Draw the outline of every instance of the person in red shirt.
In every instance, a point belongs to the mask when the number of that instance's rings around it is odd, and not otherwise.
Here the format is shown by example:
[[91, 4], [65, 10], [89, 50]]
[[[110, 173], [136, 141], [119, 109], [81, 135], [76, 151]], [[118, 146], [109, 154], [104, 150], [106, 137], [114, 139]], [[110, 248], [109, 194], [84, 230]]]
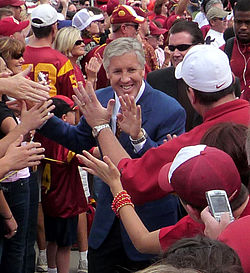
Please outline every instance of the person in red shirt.
[[28, 67], [31, 63], [33, 69], [29, 75], [32, 80], [38, 81], [38, 75], [40, 71], [45, 75], [46, 79], [50, 86], [50, 95], [53, 96], [59, 94], [67, 96], [71, 98], [74, 93], [73, 87], [77, 87], [76, 77], [74, 73], [74, 68], [69, 59], [65, 56], [56, 50], [51, 48], [57, 32], [57, 12], [50, 4], [41, 4], [32, 11], [31, 18], [31, 24], [34, 34], [34, 38], [30, 44], [26, 46], [24, 54], [24, 68]]
[[149, 232], [136, 213], [130, 196], [123, 188], [120, 178], [120, 173], [108, 157], [104, 155], [103, 162], [95, 158], [86, 151], [83, 152], [84, 156], [80, 155], [76, 157], [87, 166], [83, 168], [92, 174], [100, 176], [102, 180], [109, 185], [114, 198], [112, 205], [112, 209], [121, 219], [133, 243], [137, 250], [143, 253], [160, 253], [165, 250], [174, 242], [184, 237], [192, 237], [198, 234], [203, 234], [205, 226], [201, 220], [200, 212], [207, 207], [207, 201], [205, 195], [206, 191], [219, 189], [225, 190], [229, 198], [230, 202], [235, 218], [246, 216], [250, 213], [249, 193], [247, 189], [241, 182], [240, 176], [236, 167], [231, 157], [224, 152], [216, 148], [203, 145], [196, 145], [182, 148], [177, 154], [173, 161], [164, 165], [160, 171], [158, 179], [159, 187], [167, 194], [176, 193], [179, 197], [188, 214], [173, 226], [164, 227], [155, 231]]
[[[78, 168], [79, 163], [74, 153], [65, 148], [61, 145], [54, 142], [42, 136], [41, 142], [46, 151], [45, 154], [46, 158], [43, 161], [42, 188], [42, 201], [45, 223], [45, 232], [48, 243], [47, 248], [48, 264], [48, 268], [57, 268], [59, 272], [69, 272], [70, 250], [72, 245], [76, 243], [77, 235], [78, 214], [79, 215], [87, 211], [87, 203], [82, 184]], [[72, 125], [75, 124], [74, 102], [65, 96], [59, 95], [52, 98], [55, 108], [52, 112], [66, 122]], [[87, 236], [87, 230], [85, 230], [85, 236]]]
[[[224, 50], [227, 54], [230, 60], [230, 65], [233, 73], [240, 79], [241, 87], [241, 98], [250, 101], [250, 71], [249, 67], [250, 51], [250, 6], [248, 0], [242, 0], [238, 1], [234, 7], [234, 29], [236, 37], [231, 38], [227, 40]], [[231, 48], [230, 50], [226, 48]]]

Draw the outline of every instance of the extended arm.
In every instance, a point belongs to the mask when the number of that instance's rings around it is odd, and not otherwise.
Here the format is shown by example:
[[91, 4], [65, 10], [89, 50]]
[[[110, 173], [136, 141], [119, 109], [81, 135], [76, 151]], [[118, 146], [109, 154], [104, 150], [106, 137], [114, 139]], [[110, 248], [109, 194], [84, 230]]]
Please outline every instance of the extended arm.
[[17, 99], [25, 99], [30, 100], [35, 102], [39, 102], [44, 101], [50, 98], [49, 93], [49, 88], [33, 81], [29, 80], [24, 77], [30, 73], [31, 69], [31, 66], [22, 72], [14, 76], [6, 78], [0, 78], [0, 93], [5, 94], [6, 94]]
[[[119, 213], [121, 219], [127, 232], [128, 232], [130, 238], [137, 250], [143, 253], [147, 253], [158, 254], [161, 252], [161, 248], [159, 240], [159, 230], [149, 232], [140, 219], [131, 205], [127, 205], [120, 208]], [[114, 197], [116, 194], [123, 190], [122, 185], [120, 181], [120, 174], [118, 170], [108, 157], [106, 156], [103, 157], [104, 162], [97, 159], [84, 150], [83, 152], [84, 156], [78, 155], [77, 156], [80, 161], [88, 167], [83, 168], [90, 173], [99, 176], [109, 186]]]

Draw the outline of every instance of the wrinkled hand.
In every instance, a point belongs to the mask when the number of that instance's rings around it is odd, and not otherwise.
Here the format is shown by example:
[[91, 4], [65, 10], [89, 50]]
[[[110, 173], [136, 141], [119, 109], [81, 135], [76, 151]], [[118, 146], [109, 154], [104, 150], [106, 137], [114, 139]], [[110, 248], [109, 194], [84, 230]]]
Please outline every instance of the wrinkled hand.
[[96, 158], [86, 151], [83, 151], [83, 155], [77, 155], [77, 157], [81, 163], [85, 165], [87, 167], [83, 167], [84, 170], [92, 174], [97, 176], [110, 186], [112, 192], [122, 190], [122, 186], [120, 180], [120, 172], [107, 156], [104, 156], [102, 161]]
[[101, 54], [96, 54], [96, 56], [92, 57], [88, 63], [86, 63], [85, 68], [86, 73], [88, 82], [89, 81], [96, 81], [97, 77], [97, 73], [98, 73], [101, 67], [102, 63], [102, 59], [100, 55]]
[[75, 102], [84, 116], [87, 122], [92, 128], [95, 126], [105, 124], [110, 122], [115, 101], [114, 100], [110, 100], [107, 106], [107, 108], [104, 108], [100, 103], [97, 98], [92, 85], [89, 81], [87, 81], [85, 89], [82, 84], [83, 83], [78, 83], [78, 88], [74, 88], [75, 95], [72, 96]]
[[121, 106], [121, 113], [118, 113], [117, 116], [118, 123], [122, 131], [123, 131], [128, 134], [133, 138], [131, 139], [138, 139], [142, 136], [141, 133], [141, 122], [142, 124], [141, 115], [141, 107], [135, 103], [134, 97], [130, 97], [126, 94], [125, 96], [119, 98]]
[[17, 230], [18, 225], [17, 225], [16, 221], [12, 215], [12, 218], [8, 220], [9, 219], [4, 219], [3, 221], [5, 225], [5, 227], [7, 234], [4, 235], [5, 238], [9, 239], [15, 235]]
[[30, 100], [35, 102], [39, 102], [44, 101], [50, 98], [49, 92], [49, 88], [33, 81], [29, 80], [25, 78], [30, 72], [32, 67], [30, 65], [27, 69], [20, 73], [14, 76], [7, 79], [9, 83], [9, 88], [8, 88], [12, 93], [8, 92], [8, 95], [17, 99], [25, 99]]
[[22, 169], [26, 167], [30, 167], [39, 165], [41, 160], [45, 157], [42, 153], [46, 150], [42, 148], [40, 143], [36, 142], [31, 142], [26, 145], [20, 146], [23, 140], [23, 136], [20, 136], [18, 139], [9, 146], [4, 156], [4, 158], [9, 170], [18, 170]]
[[229, 213], [225, 213], [221, 215], [220, 222], [217, 221], [211, 214], [208, 207], [206, 207], [201, 213], [201, 218], [205, 226], [204, 234], [208, 237], [212, 239], [217, 239], [221, 232], [226, 228], [229, 223], [230, 225], [230, 217]]
[[21, 125], [26, 129], [27, 133], [30, 131], [38, 128], [54, 115], [53, 113], [49, 113], [56, 107], [52, 105], [53, 101], [49, 100], [43, 103], [38, 103], [33, 106], [28, 110], [27, 109], [26, 103], [24, 101], [22, 102], [21, 119]]

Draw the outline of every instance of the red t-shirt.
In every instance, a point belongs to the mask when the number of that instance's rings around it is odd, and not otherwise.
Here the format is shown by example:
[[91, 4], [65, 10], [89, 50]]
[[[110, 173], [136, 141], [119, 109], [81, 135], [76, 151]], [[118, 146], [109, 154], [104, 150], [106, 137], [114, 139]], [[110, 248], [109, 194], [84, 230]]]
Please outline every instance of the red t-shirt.
[[73, 87], [77, 87], [76, 77], [74, 73], [74, 69], [69, 59], [58, 51], [53, 49], [50, 47], [43, 47], [35, 48], [37, 47], [26, 46], [24, 54], [24, 63], [23, 68], [27, 68], [29, 64], [32, 64], [32, 68], [31, 72], [29, 76], [31, 80], [38, 81], [38, 73], [42, 72], [46, 75], [48, 80], [50, 80], [50, 88], [51, 86], [50, 94], [52, 97], [59, 94], [67, 96], [71, 98], [74, 93]]
[[[176, 241], [184, 237], [193, 237], [199, 234], [203, 234], [205, 226], [202, 224], [195, 221], [188, 215], [184, 217], [174, 225], [162, 228], [160, 231], [159, 235], [159, 239], [161, 246], [162, 249], [165, 250], [169, 247]], [[241, 218], [245, 216], [250, 215], [250, 203], [249, 201], [246, 207], [243, 211], [239, 218]]]
[[[85, 196], [81, 179], [79, 174], [78, 167], [79, 163], [74, 153], [70, 151], [66, 148], [59, 144], [42, 136], [40, 141], [45, 149], [45, 153], [46, 159], [42, 160], [43, 171], [42, 178], [42, 205], [45, 214], [54, 217], [60, 217], [65, 218], [74, 216], [86, 211], [88, 210], [87, 201]], [[40, 134], [35, 137], [39, 139]]]
[[161, 168], [167, 163], [172, 162], [178, 151], [185, 146], [195, 145], [199, 144], [202, 137], [209, 128], [218, 123], [230, 121], [248, 126], [249, 124], [249, 116], [250, 110], [249, 103], [240, 99], [236, 99], [213, 108], [213, 109], [207, 111], [204, 117], [204, 121], [201, 125], [197, 126], [190, 131], [179, 136], [163, 144], [156, 148], [152, 148], [145, 153], [141, 158], [133, 159], [124, 158], [119, 162], [118, 167], [121, 173], [121, 180], [124, 187], [132, 197], [132, 201], [136, 204], [142, 204], [146, 202], [159, 199], [168, 194], [160, 188], [158, 184], [158, 175]]

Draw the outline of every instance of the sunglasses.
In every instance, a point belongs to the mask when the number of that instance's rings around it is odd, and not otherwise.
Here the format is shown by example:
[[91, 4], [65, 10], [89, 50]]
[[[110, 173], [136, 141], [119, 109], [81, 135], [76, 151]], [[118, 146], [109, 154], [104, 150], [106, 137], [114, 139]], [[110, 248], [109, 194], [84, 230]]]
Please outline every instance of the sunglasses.
[[23, 58], [23, 53], [16, 53], [12, 55], [12, 58], [17, 60], [21, 58], [22, 56]]
[[131, 26], [135, 28], [135, 30], [138, 30], [139, 26], [139, 24], [124, 24], [127, 26]]
[[224, 18], [215, 18], [218, 20], [222, 21], [226, 21], [227, 17], [222, 17]]
[[84, 44], [84, 41], [82, 40], [78, 40], [75, 42], [75, 46], [78, 46]]
[[104, 24], [104, 22], [106, 21], [102, 20], [97, 21], [102, 24]]
[[174, 46], [176, 45], [168, 45], [169, 50], [171, 51], [175, 51], [175, 49], [178, 49], [180, 51], [184, 51], [191, 47], [191, 46], [195, 44], [182, 44], [178, 45]]

